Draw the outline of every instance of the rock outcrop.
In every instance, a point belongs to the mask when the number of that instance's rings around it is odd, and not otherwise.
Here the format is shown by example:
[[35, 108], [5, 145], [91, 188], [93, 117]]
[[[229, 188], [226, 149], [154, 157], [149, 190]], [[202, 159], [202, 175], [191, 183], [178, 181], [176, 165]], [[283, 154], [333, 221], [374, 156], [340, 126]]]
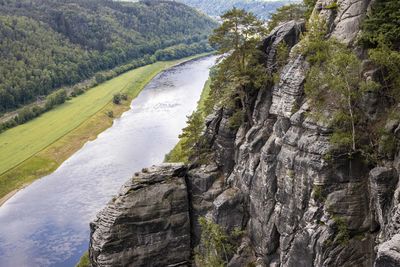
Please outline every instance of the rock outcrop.
[[[305, 59], [293, 52], [304, 29], [304, 22], [292, 21], [276, 28], [264, 41], [263, 48], [267, 65], [272, 66], [275, 59], [277, 46], [283, 42], [292, 50], [286, 65], [281, 69], [279, 82], [270, 88], [258, 92], [248, 107], [252, 120], [251, 126], [243, 125], [236, 132], [228, 128], [229, 111], [219, 110], [207, 119], [205, 135], [215, 154], [215, 163], [209, 165], [185, 167], [180, 165], [165, 166], [140, 175], [125, 185], [115, 201], [111, 202], [92, 225], [90, 254], [93, 266], [174, 266], [178, 264], [190, 264], [190, 253], [199, 244], [201, 231], [197, 221], [200, 216], [206, 216], [229, 231], [239, 227], [245, 232], [237, 251], [232, 257], [228, 266], [245, 266], [250, 263], [259, 266], [400, 266], [400, 189], [399, 184], [400, 158], [393, 154], [393, 159], [371, 170], [361, 158], [328, 160], [325, 156], [330, 148], [330, 129], [306, 115], [310, 109], [304, 95], [303, 85], [309, 66]], [[326, 8], [334, 2], [330, 0], [318, 0], [313, 13], [327, 18], [330, 35], [349, 45], [353, 44], [359, 32], [361, 22], [369, 5], [370, 0], [338, 0], [338, 9]], [[390, 127], [395, 133], [400, 126], [397, 121]], [[171, 203], [176, 203], [176, 208], [164, 202], [165, 197]], [[372, 115], [380, 107], [370, 106]]]
[[92, 266], [187, 266], [191, 260], [189, 204], [185, 179], [186, 169], [183, 165], [165, 165], [146, 170], [134, 177], [124, 185], [118, 195], [99, 213], [97, 218], [91, 225], [90, 257], [92, 261]]

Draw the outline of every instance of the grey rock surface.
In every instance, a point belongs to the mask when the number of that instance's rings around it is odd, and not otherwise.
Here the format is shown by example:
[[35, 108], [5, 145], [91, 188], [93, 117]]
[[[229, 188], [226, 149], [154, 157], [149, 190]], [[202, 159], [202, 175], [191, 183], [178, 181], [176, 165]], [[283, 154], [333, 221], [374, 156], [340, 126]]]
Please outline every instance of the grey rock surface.
[[376, 267], [395, 267], [399, 266], [400, 258], [400, 234], [397, 234], [391, 239], [380, 245], [378, 250], [377, 257], [375, 264]]
[[[305, 59], [293, 52], [304, 28], [304, 23], [291, 21], [276, 28], [264, 41], [263, 48], [266, 63], [272, 73], [278, 45], [284, 42], [292, 50], [286, 65], [280, 70], [278, 83], [259, 91], [257, 95], [248, 97], [252, 102], [246, 107], [252, 118], [251, 124], [242, 125], [237, 131], [228, 128], [229, 110], [220, 109], [207, 118], [205, 136], [214, 154], [214, 161], [208, 165], [188, 167], [174, 166], [156, 168], [148, 174], [139, 174], [140, 181], [129, 182], [123, 188], [116, 202], [109, 204], [92, 225], [91, 258], [94, 266], [122, 266], [126, 264], [134, 266], [148, 266], [150, 258], [154, 264], [185, 264], [190, 262], [190, 253], [200, 243], [201, 230], [198, 224], [198, 217], [205, 216], [219, 224], [229, 232], [236, 227], [246, 232], [239, 243], [237, 252], [230, 260], [228, 266], [291, 266], [295, 267], [324, 266], [400, 266], [400, 189], [399, 185], [400, 155], [392, 155], [392, 161], [384, 162], [372, 169], [361, 157], [355, 155], [352, 160], [341, 158], [330, 159], [326, 156], [331, 147], [329, 140], [331, 131], [324, 123], [316, 121], [308, 115], [311, 107], [305, 98], [303, 86], [309, 65]], [[370, 0], [339, 0], [337, 10], [326, 8], [334, 2], [330, 0], [318, 0], [314, 14], [327, 18], [330, 35], [349, 45], [353, 44], [360, 30], [360, 24], [370, 3]], [[380, 111], [374, 94], [365, 99], [366, 112], [372, 120]], [[145, 227], [139, 230], [146, 232], [146, 250], [139, 241], [132, 237], [140, 233], [132, 227], [141, 221]], [[168, 188], [177, 204], [173, 209], [160, 200]], [[398, 120], [385, 125], [395, 136], [400, 132]], [[151, 200], [143, 211], [136, 206], [144, 196], [142, 190]], [[374, 69], [364, 61], [365, 76], [374, 77]], [[158, 259], [156, 251], [165, 256], [166, 245], [171, 247], [171, 256]], [[154, 182], [144, 183], [145, 177], [162, 177]], [[170, 238], [159, 243], [157, 238], [168, 234]], [[153, 220], [158, 220], [163, 227], [153, 227]], [[180, 240], [180, 246], [172, 240]]]
[[191, 258], [190, 233], [189, 204], [185, 180], [186, 168], [182, 165], [166, 165], [151, 168], [135, 176], [122, 187], [119, 193], [98, 215], [96, 219], [91, 225], [91, 239], [89, 252], [92, 266], [184, 266], [189, 264]]

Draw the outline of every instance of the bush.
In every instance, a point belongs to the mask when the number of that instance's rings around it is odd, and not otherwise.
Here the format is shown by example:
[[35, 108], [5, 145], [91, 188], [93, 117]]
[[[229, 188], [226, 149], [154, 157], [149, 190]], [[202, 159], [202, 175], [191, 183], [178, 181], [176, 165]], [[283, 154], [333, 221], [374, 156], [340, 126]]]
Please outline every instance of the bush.
[[313, 199], [317, 202], [321, 202], [321, 203], [325, 201], [324, 193], [323, 191], [323, 187], [320, 185], [314, 185], [313, 188]]
[[61, 89], [51, 94], [46, 98], [46, 102], [45, 106], [46, 110], [49, 110], [56, 106], [61, 104], [65, 102], [67, 98], [67, 94], [65, 89]]
[[115, 94], [113, 96], [113, 103], [117, 105], [119, 105], [121, 102], [121, 94], [119, 93]]
[[121, 100], [127, 101], [125, 100], [128, 100], [128, 95], [124, 93], [122, 93], [120, 94]]
[[87, 267], [91, 266], [90, 263], [89, 256], [88, 252], [85, 252], [82, 256], [79, 262], [76, 266], [77, 267]]
[[330, 4], [326, 6], [325, 5], [325, 9], [337, 10], [338, 9], [338, 5], [336, 1], [334, 2], [333, 2]]
[[244, 112], [241, 110], [237, 110], [237, 111], [233, 113], [233, 115], [229, 118], [228, 123], [228, 127], [233, 130], [237, 130], [243, 124], [244, 118]]
[[395, 49], [400, 49], [400, 0], [376, 0], [372, 6], [371, 10], [367, 16], [363, 23], [362, 31], [361, 42], [365, 47], [369, 48], [378, 46], [380, 36], [383, 36], [384, 42], [390, 45]]
[[35, 117], [35, 115], [29, 107], [24, 107], [23, 109], [18, 112], [17, 118], [17, 122], [18, 124], [22, 124], [30, 120]]
[[95, 80], [97, 84], [101, 83], [107, 80], [107, 77], [104, 75], [100, 73], [97, 73], [95, 76]]
[[73, 93], [77, 96], [83, 94], [85, 91], [81, 88], [77, 87], [73, 89]]
[[335, 239], [338, 243], [342, 245], [346, 245], [349, 242], [350, 238], [350, 233], [348, 229], [345, 221], [343, 218], [336, 216], [334, 216], [333, 219], [335, 223], [336, 229], [336, 239]]
[[115, 117], [114, 116], [113, 111], [111, 110], [109, 111], [107, 111], [106, 115], [111, 118]]
[[199, 218], [199, 223], [201, 227], [201, 240], [200, 245], [196, 248], [195, 257], [195, 261], [198, 266], [207, 266], [220, 267], [225, 266], [228, 262], [228, 258], [234, 251], [234, 247], [229, 241], [230, 238], [222, 228], [222, 227], [217, 224], [210, 221], [203, 217]]
[[34, 105], [36, 106], [22, 108], [14, 118], [5, 122], [1, 123], [0, 124], [0, 133], [6, 130], [16, 126], [27, 122], [39, 116], [43, 113], [45, 112], [45, 108], [40, 107], [42, 106]]
[[269, 22], [268, 23], [268, 31], [272, 31], [275, 27], [282, 23], [293, 20], [298, 20], [304, 18], [305, 18], [305, 14], [307, 11], [307, 7], [302, 3], [300, 4], [293, 4], [285, 5], [277, 9], [275, 13], [272, 14]]

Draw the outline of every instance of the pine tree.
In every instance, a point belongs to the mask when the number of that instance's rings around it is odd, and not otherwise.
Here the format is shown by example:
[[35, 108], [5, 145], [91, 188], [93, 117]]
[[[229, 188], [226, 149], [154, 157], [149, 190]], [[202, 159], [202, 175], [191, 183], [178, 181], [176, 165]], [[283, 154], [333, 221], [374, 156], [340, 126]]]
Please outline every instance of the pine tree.
[[268, 76], [264, 66], [259, 60], [261, 51], [258, 48], [262, 38], [267, 32], [262, 22], [257, 19], [253, 14], [240, 9], [233, 8], [227, 12], [222, 16], [223, 22], [221, 26], [215, 30], [213, 34], [210, 38], [210, 43], [214, 46], [218, 48], [218, 54], [225, 57], [220, 64], [217, 76], [221, 78], [219, 90], [222, 94], [223, 98], [232, 100], [239, 98], [243, 114], [246, 114], [247, 121], [251, 125], [252, 121], [248, 100], [248, 94], [250, 90], [259, 89], [264, 83], [264, 79]]
[[188, 158], [193, 155], [199, 155], [200, 153], [199, 146], [198, 148], [197, 143], [200, 139], [203, 131], [203, 125], [204, 119], [201, 111], [194, 111], [189, 117], [188, 115], [187, 126], [183, 129], [183, 133], [179, 137], [182, 141], [182, 150], [185, 155], [184, 156]]

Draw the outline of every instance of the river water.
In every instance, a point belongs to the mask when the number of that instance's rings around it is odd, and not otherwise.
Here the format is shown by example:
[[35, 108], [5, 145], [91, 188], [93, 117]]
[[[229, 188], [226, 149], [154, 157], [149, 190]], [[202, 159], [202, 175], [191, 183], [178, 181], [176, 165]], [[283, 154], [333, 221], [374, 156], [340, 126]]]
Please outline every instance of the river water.
[[177, 143], [179, 134], [186, 123], [186, 116], [194, 110], [209, 73], [209, 68], [215, 63], [215, 57], [211, 56], [188, 62], [172, 68], [155, 77], [131, 104], [131, 109], [123, 114], [121, 118], [115, 120], [113, 126], [99, 135], [97, 139], [88, 143], [60, 166], [55, 172], [35, 182], [15, 195], [0, 208], [0, 267], [74, 266], [88, 246], [89, 236], [89, 223], [133, 173], [145, 167], [162, 162], [166, 153]]

